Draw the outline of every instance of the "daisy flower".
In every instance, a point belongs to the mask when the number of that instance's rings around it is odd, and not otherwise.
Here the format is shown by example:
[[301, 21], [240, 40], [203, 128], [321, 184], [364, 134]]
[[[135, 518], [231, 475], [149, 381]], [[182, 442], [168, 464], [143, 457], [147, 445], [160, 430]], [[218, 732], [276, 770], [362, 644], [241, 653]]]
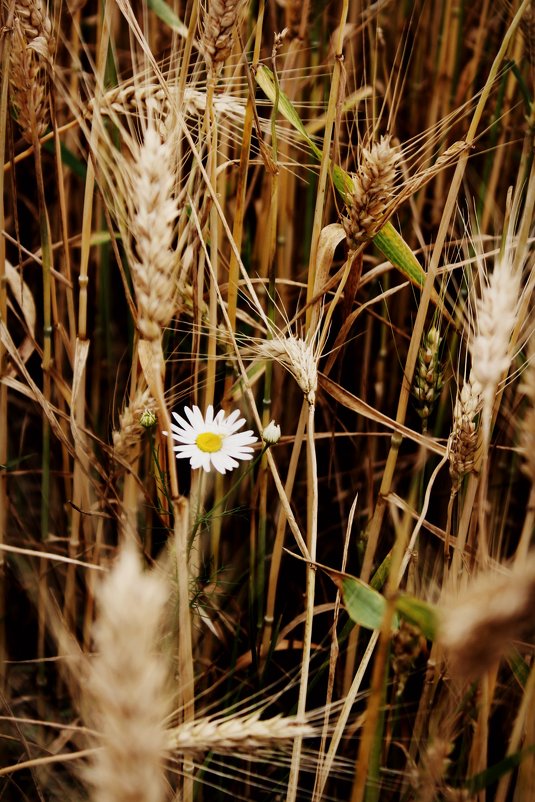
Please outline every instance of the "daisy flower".
[[189, 458], [191, 467], [195, 469], [202, 467], [206, 472], [210, 472], [212, 466], [222, 474], [239, 466], [238, 460], [251, 460], [253, 453], [252, 444], [258, 440], [251, 430], [239, 433], [238, 430], [245, 424], [245, 418], [239, 418], [240, 411], [235, 409], [227, 418], [223, 410], [219, 411], [215, 417], [213, 406], [209, 405], [204, 418], [198, 406], [184, 408], [185, 418], [172, 411], [172, 414], [177, 424], [171, 424], [172, 433], [171, 437], [181, 445], [173, 446], [177, 459]]

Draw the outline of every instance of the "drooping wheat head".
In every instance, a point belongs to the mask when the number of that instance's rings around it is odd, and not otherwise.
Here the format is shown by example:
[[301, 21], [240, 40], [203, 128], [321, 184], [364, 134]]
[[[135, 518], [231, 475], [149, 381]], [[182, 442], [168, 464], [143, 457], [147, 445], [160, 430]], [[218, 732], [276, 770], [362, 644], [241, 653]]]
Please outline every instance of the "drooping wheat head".
[[255, 349], [256, 353], [261, 357], [274, 360], [283, 366], [294, 378], [310, 404], [314, 404], [318, 381], [317, 363], [318, 359], [313, 346], [308, 340], [293, 335], [285, 336], [276, 334], [272, 339], [262, 341]]

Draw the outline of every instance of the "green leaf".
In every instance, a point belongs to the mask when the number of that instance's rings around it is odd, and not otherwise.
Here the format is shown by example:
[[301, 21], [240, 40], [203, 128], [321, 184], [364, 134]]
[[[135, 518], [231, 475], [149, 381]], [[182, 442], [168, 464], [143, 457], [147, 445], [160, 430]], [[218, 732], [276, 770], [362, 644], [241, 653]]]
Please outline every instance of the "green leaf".
[[514, 649], [510, 655], [506, 657], [509, 666], [516, 679], [522, 688], [525, 688], [530, 672], [530, 668], [518, 650]]
[[392, 558], [392, 550], [390, 550], [370, 580], [370, 586], [378, 591], [384, 586], [389, 575]]
[[383, 227], [373, 238], [374, 243], [391, 263], [398, 269], [413, 283], [420, 287], [424, 284], [426, 273], [414, 255], [411, 249], [389, 221]]
[[436, 636], [438, 624], [438, 618], [437, 611], [435, 606], [407, 594], [402, 593], [396, 600], [396, 611], [411, 623], [419, 627], [423, 634], [428, 639], [433, 640]]
[[376, 630], [380, 629], [386, 609], [386, 601], [382, 595], [361, 580], [350, 576], [342, 576], [339, 583], [347, 612], [353, 621], [363, 627]]
[[172, 29], [178, 32], [181, 36], [186, 37], [188, 33], [188, 29], [187, 27], [167, 4], [164, 0], [148, 0], [148, 7], [166, 24]]
[[[400, 234], [396, 230], [390, 222], [386, 222], [379, 232], [373, 238], [373, 242], [391, 263], [397, 269], [414, 284], [422, 288], [427, 274], [416, 258], [411, 249]], [[449, 322], [456, 327], [457, 325], [445, 307], [437, 292], [433, 288], [431, 297], [433, 302]]]
[[466, 787], [471, 795], [479, 792], [487, 788], [498, 781], [501, 777], [517, 768], [524, 758], [529, 754], [535, 752], [535, 745], [530, 745], [524, 749], [511, 755], [507, 756], [501, 761], [467, 780]]
[[264, 65], [260, 65], [256, 71], [255, 78], [257, 83], [272, 103], [275, 104], [278, 98], [278, 110], [285, 118], [301, 135], [309, 144], [316, 157], [321, 160], [322, 154], [321, 150], [317, 147], [307, 132], [297, 112], [288, 97], [280, 88], [277, 90], [274, 76], [271, 70]]
[[[316, 158], [321, 161], [323, 155], [321, 150], [315, 143], [306, 130], [296, 110], [287, 96], [281, 89], [276, 87], [274, 75], [269, 68], [261, 64], [257, 69], [255, 77], [257, 83], [274, 105], [278, 101], [278, 110], [282, 115], [304, 139], [309, 145]], [[352, 183], [350, 175], [338, 165], [331, 163], [333, 182], [337, 190], [343, 197], [351, 189]]]

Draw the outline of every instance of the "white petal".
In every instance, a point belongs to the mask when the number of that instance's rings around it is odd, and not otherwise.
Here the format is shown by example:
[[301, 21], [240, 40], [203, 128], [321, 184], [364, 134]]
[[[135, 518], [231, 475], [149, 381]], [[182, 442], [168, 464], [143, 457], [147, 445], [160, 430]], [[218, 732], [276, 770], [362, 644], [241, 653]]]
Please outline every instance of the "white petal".
[[212, 425], [214, 418], [214, 410], [212, 405], [210, 404], [207, 408], [205, 417], [204, 418], [204, 422], [207, 427]]
[[[172, 412], [172, 414], [175, 419], [180, 425], [183, 428], [187, 429], [191, 428], [189, 423], [182, 417], [177, 413], [176, 412]], [[173, 424], [170, 425], [173, 427]]]

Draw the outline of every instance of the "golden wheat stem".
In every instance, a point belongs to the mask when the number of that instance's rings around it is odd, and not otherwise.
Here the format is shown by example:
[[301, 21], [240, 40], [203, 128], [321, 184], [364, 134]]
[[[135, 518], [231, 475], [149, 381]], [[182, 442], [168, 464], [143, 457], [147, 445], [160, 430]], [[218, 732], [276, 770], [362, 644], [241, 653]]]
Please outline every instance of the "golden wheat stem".
[[[8, 388], [4, 382], [0, 382], [0, 689], [4, 689], [6, 660], [5, 627], [5, 571], [6, 567], [5, 554], [1, 547], [6, 542], [6, 535], [8, 504], [7, 482], [8, 440]], [[9, 66], [11, 43], [11, 37], [5, 36], [2, 42], [2, 72], [0, 81], [0, 165], [5, 163], [6, 127], [8, 117]], [[6, 267], [6, 245], [4, 236], [0, 236], [0, 320], [7, 326], [7, 290]], [[2, 169], [0, 177], [0, 230], [5, 231], [5, 194], [4, 189], [5, 173]], [[4, 342], [0, 338], [0, 379], [4, 376], [7, 370], [7, 352]], [[14, 10], [12, 5], [6, 20], [6, 26], [11, 27]]]
[[[209, 285], [209, 322], [206, 367], [206, 379], [204, 401], [205, 408], [214, 403], [216, 366], [217, 324], [217, 299], [216, 284], [218, 280], [219, 268], [219, 217], [217, 208], [212, 204], [210, 210], [209, 222], [210, 242], [210, 259], [213, 271]], [[210, 71], [206, 107], [206, 129], [209, 142], [208, 167], [207, 171], [212, 188], [217, 193], [218, 133], [217, 124], [213, 106], [214, 93], [217, 81], [214, 71]]]
[[[317, 473], [317, 464], [314, 435], [314, 422], [315, 407], [313, 403], [308, 403], [307, 439], [307, 545], [312, 563], [316, 561], [317, 541], [318, 486]], [[298, 718], [303, 719], [305, 715], [310, 667], [310, 660], [314, 614], [315, 587], [316, 567], [307, 562], [306, 573], [306, 612], [301, 671], [297, 712]], [[297, 736], [294, 742], [286, 802], [292, 802], [296, 799], [299, 774], [301, 766], [302, 736]]]
[[[334, 693], [337, 666], [340, 651], [337, 631], [341, 604], [341, 593], [339, 588], [336, 595], [332, 626], [331, 643], [329, 659], [329, 669], [325, 707], [320, 746], [318, 752], [318, 760], [315, 777], [312, 802], [321, 802], [321, 796], [318, 791], [322, 780], [322, 771], [327, 758], [326, 748], [328, 735], [330, 727], [332, 701]], [[346, 530], [340, 571], [345, 572], [358, 497], [357, 493], [350, 509]]]
[[[69, 540], [69, 554], [73, 557], [78, 554], [80, 543], [80, 531], [82, 524], [81, 510], [90, 508], [90, 483], [86, 480], [90, 473], [90, 451], [84, 435], [86, 402], [86, 360], [81, 358], [78, 380], [78, 391], [71, 404], [71, 428], [78, 434], [75, 438], [75, 454], [73, 470], [73, 498], [71, 524]], [[87, 332], [89, 265], [91, 243], [95, 178], [94, 161], [90, 158], [87, 165], [86, 178], [84, 190], [78, 287], [79, 287], [77, 332], [75, 355], [85, 353], [89, 347]], [[105, 12], [99, 22], [98, 39], [99, 43], [96, 66], [97, 78], [97, 86], [103, 86], [107, 55], [111, 32], [109, 13]], [[68, 620], [76, 620], [75, 565], [68, 565], [65, 587], [64, 608]], [[97, 126], [93, 124], [90, 135], [90, 153], [96, 153], [99, 137]]]
[[[279, 576], [287, 521], [284, 507], [279, 511], [272, 554], [268, 584], [268, 588], [264, 621], [265, 625], [263, 633], [261, 654], [264, 658], [269, 652], [273, 630], [275, 605], [276, 601], [278, 580]], [[298, 466], [298, 463], [305, 431], [308, 413], [308, 404], [304, 398], [302, 405], [291, 454], [284, 489], [285, 497], [291, 498]]]
[[343, 705], [333, 733], [326, 758], [322, 766], [317, 785], [317, 798], [322, 799], [327, 781], [331, 772], [337, 751], [347, 726], [348, 720], [360, 690], [361, 685], [373, 654], [379, 637], [379, 631], [374, 631], [371, 636], [361, 661], [358, 667], [348, 692], [345, 696]]
[[[323, 224], [323, 219], [327, 181], [330, 163], [331, 144], [336, 116], [336, 110], [343, 73], [343, 54], [344, 32], [348, 14], [349, 0], [343, 0], [340, 13], [337, 36], [334, 66], [325, 121], [325, 127], [320, 168], [316, 193], [316, 198], [307, 276], [307, 294], [306, 301], [309, 305], [314, 295], [314, 290], [316, 283], [316, 266], [319, 240]], [[308, 305], [306, 319], [307, 331], [309, 327], [312, 314], [312, 307]]]

